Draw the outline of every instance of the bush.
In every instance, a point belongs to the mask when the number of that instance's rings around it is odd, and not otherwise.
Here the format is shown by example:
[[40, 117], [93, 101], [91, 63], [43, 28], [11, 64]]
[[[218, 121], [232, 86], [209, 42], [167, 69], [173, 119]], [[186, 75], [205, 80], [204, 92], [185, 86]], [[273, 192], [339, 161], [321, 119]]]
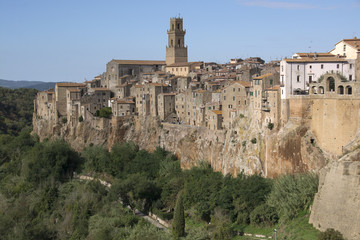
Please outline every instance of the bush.
[[268, 125], [268, 129], [272, 130], [274, 126], [274, 124], [270, 122]]
[[80, 116], [78, 120], [80, 121], [78, 122], [83, 122], [84, 118], [83, 120], [83, 116]]
[[255, 138], [251, 139], [251, 143], [254, 144], [258, 143], [257, 142], [257, 140], [258, 139]]
[[65, 124], [67, 123], [67, 118], [65, 117], [64, 116], [61, 120], [62, 123]]
[[100, 109], [99, 113], [99, 117], [104, 118], [110, 118], [112, 114], [112, 110], [111, 107], [106, 107], [101, 109]]
[[329, 229], [326, 230], [326, 231], [319, 234], [318, 240], [345, 240], [345, 239], [342, 234], [338, 231], [335, 230], [331, 228]]
[[271, 226], [278, 222], [278, 216], [276, 212], [276, 209], [267, 205], [268, 204], [262, 204], [254, 209], [251, 213], [250, 216], [250, 220], [251, 224], [259, 226]]
[[312, 203], [318, 188], [318, 176], [313, 173], [305, 173], [303, 174], [298, 174], [293, 176], [289, 174], [278, 178], [274, 182], [272, 190], [267, 200], [267, 204], [275, 208], [281, 220], [282, 221], [286, 221], [291, 219], [295, 217], [300, 211], [309, 209]]

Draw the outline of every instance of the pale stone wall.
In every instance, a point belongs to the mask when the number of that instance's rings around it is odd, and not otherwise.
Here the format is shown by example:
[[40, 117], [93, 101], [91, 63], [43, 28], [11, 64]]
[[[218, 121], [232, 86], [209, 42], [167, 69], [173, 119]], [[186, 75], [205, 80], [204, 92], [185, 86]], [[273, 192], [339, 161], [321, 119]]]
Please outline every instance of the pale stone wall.
[[349, 240], [356, 240], [360, 239], [360, 213], [359, 209], [360, 201], [360, 186], [359, 182], [360, 176], [360, 163], [359, 161], [360, 155], [358, 150], [351, 155], [345, 157], [338, 162], [332, 162], [325, 168], [321, 170], [320, 176], [319, 189], [317, 194], [316, 194], [312, 208], [309, 222], [316, 228], [324, 231], [328, 228], [333, 228], [339, 231]]
[[342, 154], [342, 148], [355, 138], [355, 136], [359, 128], [359, 119], [360, 99], [312, 99], [313, 103], [311, 109], [311, 128], [315, 135], [319, 145], [324, 150], [333, 154], [340, 155]]

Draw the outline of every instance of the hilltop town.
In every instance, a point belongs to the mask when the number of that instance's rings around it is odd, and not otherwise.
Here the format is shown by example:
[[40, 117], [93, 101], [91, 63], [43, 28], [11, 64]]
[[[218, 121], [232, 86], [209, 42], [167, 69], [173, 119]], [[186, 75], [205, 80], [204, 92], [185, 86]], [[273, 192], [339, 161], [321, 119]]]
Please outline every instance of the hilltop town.
[[[133, 60], [112, 60], [106, 64], [106, 72], [85, 83], [57, 83], [55, 89], [39, 92], [34, 102], [35, 107], [33, 121], [34, 131], [41, 139], [63, 137], [76, 148], [97, 144], [107, 145], [109, 149], [115, 142], [134, 141], [142, 148], [153, 151], [158, 145], [179, 156], [183, 168], [195, 166], [200, 160], [207, 161], [215, 170], [235, 176], [241, 172], [248, 174], [260, 173], [267, 177], [275, 177], [281, 174], [313, 171], [321, 173], [319, 190], [310, 219], [314, 226], [323, 230], [332, 227], [339, 229], [352, 239], [358, 238], [356, 227], [349, 230], [349, 225], [358, 221], [358, 217], [351, 207], [359, 204], [356, 190], [360, 166], [356, 161], [359, 157], [360, 131], [359, 117], [360, 99], [360, 39], [354, 38], [340, 40], [330, 52], [295, 53], [289, 58], [266, 63], [259, 56], [243, 59], [230, 59], [229, 63], [223, 64], [211, 62], [188, 62], [188, 55], [182, 18], [170, 18], [165, 61]], [[338, 218], [345, 211], [348, 221]], [[334, 195], [334, 184], [341, 193]], [[350, 204], [343, 204], [346, 199], [354, 199]]]

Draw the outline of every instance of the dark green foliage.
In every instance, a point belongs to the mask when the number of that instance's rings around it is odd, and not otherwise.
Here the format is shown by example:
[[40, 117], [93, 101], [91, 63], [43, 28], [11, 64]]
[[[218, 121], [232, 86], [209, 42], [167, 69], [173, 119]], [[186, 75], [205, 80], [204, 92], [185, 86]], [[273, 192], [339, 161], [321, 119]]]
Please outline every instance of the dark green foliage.
[[274, 124], [270, 122], [267, 127], [268, 127], [268, 129], [272, 130], [274, 126]]
[[84, 166], [86, 171], [92, 171], [100, 173], [111, 173], [111, 163], [110, 154], [105, 147], [101, 146], [90, 146], [92, 147], [87, 147], [83, 150], [81, 154], [85, 161], [85, 166]]
[[313, 173], [308, 173], [304, 174], [298, 174], [293, 176], [289, 174], [276, 179], [273, 185], [273, 188], [267, 200], [267, 204], [275, 208], [281, 220], [284, 221], [291, 219], [295, 217], [299, 211], [304, 210], [308, 210], [311, 205], [318, 188], [318, 176]]
[[64, 116], [61, 120], [62, 123], [65, 124], [67, 123], [67, 118], [65, 117]]
[[251, 143], [254, 144], [258, 143], [257, 142], [257, 140], [258, 139], [255, 138], [251, 139]]
[[96, 115], [102, 118], [110, 118], [112, 114], [112, 110], [111, 107], [107, 107], [100, 109], [99, 114], [100, 115]]
[[345, 240], [345, 239], [342, 234], [338, 231], [335, 230], [331, 228], [329, 229], [326, 230], [326, 231], [319, 234], [318, 240]]
[[8, 134], [16, 136], [20, 133], [23, 128], [27, 127], [31, 128], [34, 108], [34, 99], [38, 91], [34, 89], [9, 89], [0, 87], [0, 134]]
[[179, 192], [177, 199], [175, 208], [174, 212], [174, 216], [172, 224], [172, 233], [175, 238], [183, 237], [185, 234], [185, 221], [184, 210], [182, 192]]
[[119, 143], [115, 144], [112, 148], [110, 155], [111, 160], [110, 165], [109, 173], [113, 175], [113, 176], [125, 174], [123, 172], [126, 165], [129, 164], [135, 158], [136, 154], [139, 150], [138, 146], [133, 143], [134, 142], [130, 142], [128, 143], [122, 143], [124, 144]]
[[83, 116], [80, 116], [78, 120], [79, 122], [83, 122], [84, 118], [83, 120]]
[[265, 202], [265, 204], [260, 205], [253, 210], [250, 214], [250, 222], [252, 225], [261, 226], [271, 226], [277, 223], [278, 219], [279, 219], [275, 208], [268, 206]]
[[64, 181], [68, 179], [72, 176], [74, 172], [80, 169], [81, 159], [77, 152], [76, 152], [63, 140], [57, 140], [53, 142], [40, 143], [34, 146], [28, 153], [24, 161], [23, 174], [27, 181], [31, 183], [37, 184], [41, 182], [45, 181], [49, 179], [53, 179], [56, 181]]

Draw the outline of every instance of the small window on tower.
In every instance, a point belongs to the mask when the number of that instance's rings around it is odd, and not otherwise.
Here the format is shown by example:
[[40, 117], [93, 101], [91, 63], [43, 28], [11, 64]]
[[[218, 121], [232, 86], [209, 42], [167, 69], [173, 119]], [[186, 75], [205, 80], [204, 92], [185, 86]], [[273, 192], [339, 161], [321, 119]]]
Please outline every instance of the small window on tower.
[[180, 48], [180, 38], [178, 41], [178, 45]]
[[177, 24], [177, 29], [180, 30], [180, 24]]

